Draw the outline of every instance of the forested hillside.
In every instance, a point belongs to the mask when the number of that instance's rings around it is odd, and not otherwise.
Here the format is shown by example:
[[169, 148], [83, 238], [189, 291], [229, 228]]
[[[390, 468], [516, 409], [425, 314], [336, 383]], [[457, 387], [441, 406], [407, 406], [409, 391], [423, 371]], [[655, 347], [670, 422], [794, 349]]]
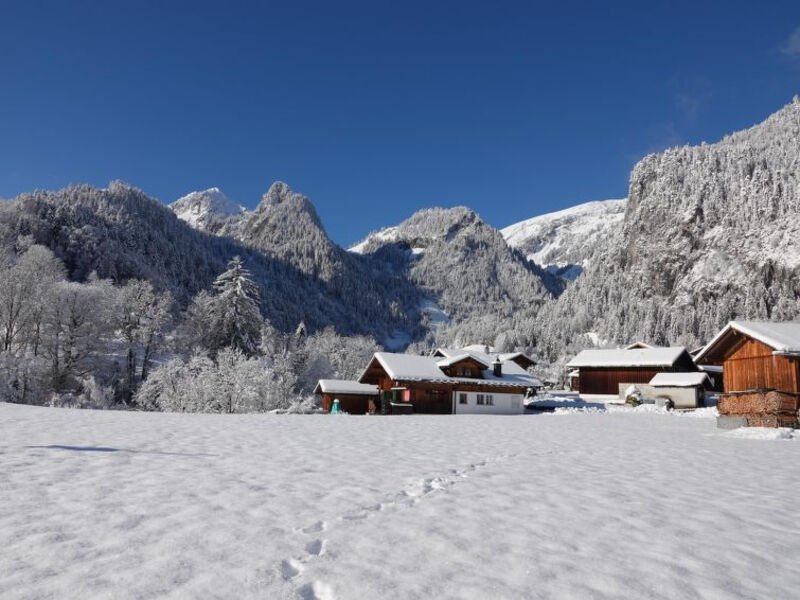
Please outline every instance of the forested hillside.
[[498, 349], [531, 348], [536, 344], [533, 319], [541, 306], [561, 292], [561, 282], [525, 258], [521, 253], [509, 247], [499, 232], [482, 221], [474, 211], [464, 207], [450, 209], [436, 208], [421, 210], [399, 225], [376, 232], [350, 250], [370, 256], [387, 270], [408, 273], [409, 279], [438, 298], [438, 306], [450, 316], [450, 320], [440, 326], [430, 338], [429, 344], [467, 344], [475, 341], [495, 345]]
[[730, 135], [718, 143], [679, 147], [643, 158], [631, 173], [629, 199], [624, 221], [607, 247], [596, 248], [586, 273], [540, 313], [537, 325], [542, 341], [540, 349], [549, 360], [556, 360], [589, 341], [584, 334], [592, 331], [603, 343], [622, 343], [637, 339], [660, 344], [669, 343], [696, 346], [705, 342], [726, 322], [733, 318], [788, 320], [800, 317], [800, 100], [796, 97], [793, 102], [752, 128]]
[[[91, 274], [120, 283], [130, 279], [147, 279], [158, 289], [170, 291], [182, 307], [200, 290], [206, 289], [234, 255], [243, 256], [260, 288], [262, 313], [278, 330], [291, 331], [303, 320], [312, 331], [329, 326], [344, 334], [366, 333], [381, 338], [398, 329], [414, 331], [420, 292], [406, 282], [391, 278], [377, 279], [365, 276], [372, 271], [347, 254], [347, 265], [354, 272], [342, 273], [329, 263], [320, 262], [317, 269], [287, 253], [268, 251], [264, 244], [245, 243], [224, 235], [210, 235], [194, 229], [178, 218], [166, 207], [134, 187], [116, 182], [104, 189], [83, 185], [56, 191], [37, 191], [0, 205], [0, 232], [2, 243], [13, 252], [23, 245], [37, 244], [50, 248], [65, 265], [70, 279], [83, 282]], [[315, 237], [309, 245], [312, 260], [331, 251], [330, 245], [321, 242], [319, 251], [313, 244]], [[298, 239], [301, 231], [284, 220], [284, 225]]]

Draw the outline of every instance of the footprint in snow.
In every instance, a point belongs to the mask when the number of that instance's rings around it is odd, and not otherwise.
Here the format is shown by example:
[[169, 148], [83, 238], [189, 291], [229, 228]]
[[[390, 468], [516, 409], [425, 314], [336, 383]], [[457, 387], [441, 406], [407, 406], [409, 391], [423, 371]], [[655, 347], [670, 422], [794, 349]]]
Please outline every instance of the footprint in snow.
[[325, 549], [325, 540], [319, 539], [314, 539], [306, 544], [305, 549], [308, 554], [312, 556], [319, 556], [323, 554]]
[[331, 587], [322, 582], [316, 581], [304, 585], [298, 589], [298, 593], [303, 600], [335, 600], [335, 596]]
[[323, 531], [328, 527], [325, 521], [319, 521], [311, 525], [302, 529], [303, 533], [309, 534], [314, 533], [319, 533]]
[[298, 575], [304, 570], [304, 566], [299, 561], [292, 559], [288, 559], [282, 561], [280, 569], [282, 577], [286, 580], [292, 579]]

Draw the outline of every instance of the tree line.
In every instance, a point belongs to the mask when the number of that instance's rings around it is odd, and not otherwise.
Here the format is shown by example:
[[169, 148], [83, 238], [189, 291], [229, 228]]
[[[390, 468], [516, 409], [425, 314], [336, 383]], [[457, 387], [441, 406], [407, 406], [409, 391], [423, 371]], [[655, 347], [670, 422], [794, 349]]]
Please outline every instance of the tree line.
[[168, 290], [157, 290], [149, 280], [133, 279], [119, 285], [92, 274], [82, 283], [67, 280], [65, 265], [47, 247], [20, 240], [16, 252], [3, 252], [0, 261], [0, 401], [43, 405], [201, 412], [245, 412], [314, 408], [312, 392], [317, 380], [324, 377], [354, 377], [379, 345], [367, 336], [339, 336], [331, 327], [309, 335], [301, 322], [293, 335], [280, 332], [262, 317], [259, 305], [259, 289], [242, 258], [234, 257], [208, 290], [201, 290], [183, 311]]

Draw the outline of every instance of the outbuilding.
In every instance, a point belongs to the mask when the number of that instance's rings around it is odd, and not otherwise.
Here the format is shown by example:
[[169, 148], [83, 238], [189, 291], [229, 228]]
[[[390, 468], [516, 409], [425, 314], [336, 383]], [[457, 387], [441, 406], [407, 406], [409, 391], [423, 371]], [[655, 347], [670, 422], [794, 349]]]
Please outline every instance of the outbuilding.
[[705, 393], [711, 384], [709, 377], [705, 372], [663, 372], [655, 375], [649, 383], [655, 395], [668, 399], [672, 407], [677, 409], [696, 408], [705, 405]]
[[371, 412], [375, 412], [379, 395], [378, 386], [366, 384], [351, 380], [329, 379], [321, 379], [313, 392], [322, 396], [322, 408], [329, 413], [334, 400], [338, 398], [340, 411], [351, 414], [365, 414]]
[[664, 372], [697, 372], [698, 368], [685, 347], [640, 347], [638, 343], [636, 347], [621, 349], [591, 349], [582, 351], [565, 366], [570, 369], [578, 371], [578, 390], [581, 395], [612, 396], [619, 397], [620, 392], [632, 384], [648, 384], [656, 374]]
[[723, 393], [718, 402], [718, 408], [722, 418], [721, 425], [727, 422], [758, 426], [798, 426], [798, 399], [800, 395], [800, 322], [776, 322], [732, 321], [716, 335], [714, 339], [697, 354], [697, 363], [723, 366]]

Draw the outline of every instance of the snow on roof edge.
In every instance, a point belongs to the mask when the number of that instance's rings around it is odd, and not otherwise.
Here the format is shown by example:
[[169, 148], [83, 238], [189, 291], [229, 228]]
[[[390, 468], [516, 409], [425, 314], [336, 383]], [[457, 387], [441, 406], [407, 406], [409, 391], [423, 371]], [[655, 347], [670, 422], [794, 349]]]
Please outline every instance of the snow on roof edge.
[[681, 372], [673, 373], [669, 372], [663, 373], [658, 373], [650, 380], [649, 385], [655, 387], [693, 387], [703, 385], [710, 382], [710, 378], [706, 373], [702, 372]]
[[682, 346], [665, 347], [630, 349], [587, 349], [582, 351], [564, 366], [568, 368], [595, 367], [628, 367], [651, 366], [672, 366], [683, 353], [687, 352], [686, 348]]
[[800, 323], [790, 321], [784, 322], [750, 321], [731, 321], [696, 355], [695, 359], [698, 363], [705, 358], [708, 353], [722, 340], [727, 333], [733, 330], [748, 336], [773, 348], [774, 354], [800, 355], [800, 337], [796, 341], [796, 346], [792, 346], [774, 337], [774, 333], [765, 332], [763, 326], [772, 327], [778, 325], [796, 325], [800, 330]]
[[313, 393], [349, 394], [358, 395], [378, 395], [379, 391], [378, 386], [370, 384], [365, 384], [355, 380], [327, 379], [320, 379]]

